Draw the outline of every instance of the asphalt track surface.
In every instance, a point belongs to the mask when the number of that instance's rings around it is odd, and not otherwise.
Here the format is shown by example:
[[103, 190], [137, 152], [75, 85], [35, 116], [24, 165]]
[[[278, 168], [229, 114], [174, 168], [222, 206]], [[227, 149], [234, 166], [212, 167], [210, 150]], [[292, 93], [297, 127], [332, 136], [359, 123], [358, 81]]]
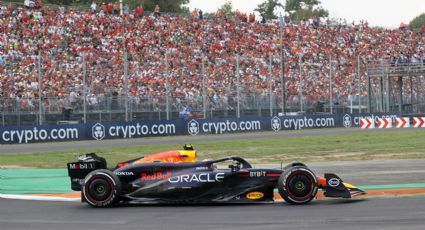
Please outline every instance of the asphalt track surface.
[[[86, 230], [121, 229], [180, 229], [184, 230], [201, 229], [314, 229], [318, 230], [337, 229], [375, 229], [379, 230], [406, 229], [425, 230], [425, 196], [413, 196], [415, 197], [381, 198], [375, 198], [344, 200], [316, 200], [307, 205], [299, 206], [294, 206], [283, 203], [247, 205], [133, 205], [121, 206], [109, 209], [95, 209], [77, 202], [29, 201], [18, 200], [0, 199], [0, 229], [11, 230], [31, 229], [38, 230], [75, 230], [82, 229]], [[403, 160], [328, 162], [313, 163], [308, 165], [319, 174], [326, 172], [334, 172], [341, 176], [345, 181], [356, 185], [414, 183], [425, 183], [425, 158], [415, 160]], [[226, 135], [208, 135], [192, 137], [188, 136], [131, 139], [123, 140], [64, 142], [44, 144], [6, 145], [1, 146], [2, 152], [21, 153], [52, 151], [68, 149], [90, 149], [100, 147], [120, 146], [169, 143], [190, 143], [225, 140], [300, 136], [365, 132], [359, 129], [322, 129], [313, 130], [253, 133]], [[381, 132], [381, 130], [371, 131], [366, 132]]]
[[107, 209], [95, 209], [77, 202], [47, 202], [10, 200], [0, 199], [0, 223], [1, 229], [14, 230], [30, 229], [35, 230], [77, 230], [82, 229], [86, 230], [121, 229], [171, 229], [192, 230], [205, 229], [236, 230], [241, 229], [245, 230], [256, 229], [266, 230], [271, 229], [313, 229], [318, 230], [339, 229], [374, 229], [379, 230], [408, 229], [423, 230], [425, 225], [425, 197], [390, 198], [357, 200], [317, 200], [307, 205], [299, 206], [294, 206], [283, 203], [247, 205], [188, 205], [184, 206], [144, 205], [130, 205]]
[[[360, 229], [376, 230], [408, 229], [423, 230], [425, 226], [425, 196], [408, 197], [373, 198], [348, 200], [344, 199], [315, 200], [308, 205], [298, 206], [289, 205], [282, 202], [271, 204], [241, 205], [129, 205], [106, 209], [95, 209], [79, 202], [29, 201], [20, 200], [0, 199], [0, 229], [11, 230], [31, 229], [38, 230], [81, 230], [154, 229], [180, 229], [184, 230], [201, 229], [236, 229], [313, 229], [317, 230], [338, 229], [345, 229], [349, 230]], [[425, 158], [414, 160], [357, 161], [339, 162], [324, 162], [308, 164], [319, 174], [326, 172], [336, 172], [345, 181], [356, 185], [410, 183], [425, 183]]]
[[88, 141], [55, 142], [49, 143], [12, 144], [0, 145], [0, 154], [14, 154], [19, 153], [23, 154], [28, 153], [45, 153], [54, 151], [77, 150], [88, 150], [98, 148], [104, 148], [124, 146], [141, 146], [151, 144], [178, 144], [204, 142], [223, 141], [227, 141], [244, 139], [248, 140], [251, 139], [278, 138], [308, 136], [357, 133], [362, 132], [397, 132], [399, 129], [383, 129], [363, 130], [359, 128], [332, 128], [328, 129], [315, 129], [297, 130], [273, 132], [274, 131], [261, 132], [239, 133], [214, 135], [214, 134], [193, 136], [187, 135], [181, 136], [151, 137], [128, 139], [115, 139], [99, 141], [94, 140]]

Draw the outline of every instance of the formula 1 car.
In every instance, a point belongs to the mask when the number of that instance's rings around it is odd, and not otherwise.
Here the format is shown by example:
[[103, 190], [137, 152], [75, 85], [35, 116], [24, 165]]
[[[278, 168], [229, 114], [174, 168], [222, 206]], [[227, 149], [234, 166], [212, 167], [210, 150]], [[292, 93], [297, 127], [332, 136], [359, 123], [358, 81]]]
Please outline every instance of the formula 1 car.
[[[185, 145], [183, 150], [160, 152], [120, 163], [114, 168], [108, 169], [105, 159], [93, 153], [81, 155], [78, 161], [67, 164], [69, 175], [71, 179], [71, 188], [76, 191], [81, 191], [82, 202], [85, 202], [94, 207], [109, 207], [120, 202], [132, 203], [136, 202], [175, 203], [247, 203], [274, 202], [274, 189], [276, 188], [283, 199], [290, 204], [307, 204], [316, 196], [318, 189], [323, 189], [325, 197], [349, 198], [367, 193], [352, 185], [345, 183], [335, 174], [326, 173], [324, 177], [317, 177], [305, 164], [298, 162], [292, 163], [281, 169], [267, 169], [253, 168], [245, 159], [238, 157], [227, 157], [215, 160], [197, 161], [197, 154], [191, 145]], [[227, 168], [219, 168], [223, 165], [227, 165]]]

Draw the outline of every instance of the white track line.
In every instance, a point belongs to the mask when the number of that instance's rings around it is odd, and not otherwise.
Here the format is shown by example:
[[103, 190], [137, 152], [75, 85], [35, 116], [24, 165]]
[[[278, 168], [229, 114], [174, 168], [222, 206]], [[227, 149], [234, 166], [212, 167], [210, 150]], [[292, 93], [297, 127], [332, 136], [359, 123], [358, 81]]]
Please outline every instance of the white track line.
[[4, 194], [0, 194], [0, 198], [7, 199], [29, 200], [44, 201], [63, 201], [74, 202], [82, 200], [79, 198], [69, 198], [50, 196], [44, 196], [26, 195], [20, 195]]

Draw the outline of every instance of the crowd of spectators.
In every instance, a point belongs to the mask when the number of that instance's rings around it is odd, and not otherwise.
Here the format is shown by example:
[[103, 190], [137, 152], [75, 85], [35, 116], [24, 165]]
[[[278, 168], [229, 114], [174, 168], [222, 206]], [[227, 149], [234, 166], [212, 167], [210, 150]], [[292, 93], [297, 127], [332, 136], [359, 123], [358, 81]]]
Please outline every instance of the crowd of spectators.
[[[298, 103], [301, 89], [303, 100], [314, 102], [329, 99], [329, 69], [332, 65], [333, 81], [332, 98], [347, 98], [357, 88], [356, 57], [360, 57], [363, 75], [366, 61], [382, 58], [386, 60], [402, 59], [408, 62], [425, 62], [425, 31], [413, 31], [407, 28], [394, 29], [372, 28], [365, 22], [358, 24], [331, 23], [314, 20], [305, 21], [295, 24], [288, 23], [281, 27], [279, 20], [262, 23], [255, 21], [255, 15], [238, 13], [237, 17], [228, 18], [219, 13], [208, 17], [197, 11], [189, 16], [172, 16], [160, 13], [159, 7], [152, 13], [146, 13], [141, 6], [132, 11], [127, 9], [121, 17], [113, 6], [93, 6], [87, 11], [80, 11], [48, 8], [34, 9], [0, 6], [0, 95], [3, 107], [13, 106], [17, 100], [22, 108], [35, 108], [39, 97], [39, 63], [41, 68], [41, 92], [46, 109], [57, 110], [69, 103], [80, 104], [83, 89], [86, 89], [89, 106], [95, 107], [107, 98], [126, 95], [125, 84], [128, 79], [129, 94], [137, 106], [147, 102], [159, 106], [165, 99], [167, 85], [174, 106], [198, 108], [205, 96], [212, 107], [231, 107], [235, 105], [237, 78], [240, 82], [242, 97], [246, 106], [252, 105], [253, 101], [261, 102], [258, 98], [266, 97], [270, 90], [280, 100], [280, 65], [281, 30], [283, 34], [283, 44], [285, 56], [285, 70], [288, 104]], [[127, 56], [128, 71], [125, 70], [124, 56]], [[85, 72], [86, 87], [83, 86], [83, 72]], [[362, 78], [362, 86], [365, 90], [366, 78]], [[203, 80], [204, 72], [206, 89], [202, 88]], [[235, 72], [239, 67], [239, 79]]]

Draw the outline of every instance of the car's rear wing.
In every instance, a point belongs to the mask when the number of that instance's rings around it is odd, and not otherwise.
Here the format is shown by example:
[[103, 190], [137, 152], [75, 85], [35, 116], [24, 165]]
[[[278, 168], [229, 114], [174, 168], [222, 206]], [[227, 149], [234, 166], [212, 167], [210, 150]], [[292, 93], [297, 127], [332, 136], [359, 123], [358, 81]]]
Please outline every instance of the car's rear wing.
[[86, 175], [93, 171], [97, 169], [106, 169], [107, 165], [106, 160], [102, 157], [97, 156], [95, 153], [88, 153], [86, 154], [80, 155], [77, 162], [71, 162], [67, 164], [68, 174], [71, 179], [71, 189], [76, 191], [80, 191]]

